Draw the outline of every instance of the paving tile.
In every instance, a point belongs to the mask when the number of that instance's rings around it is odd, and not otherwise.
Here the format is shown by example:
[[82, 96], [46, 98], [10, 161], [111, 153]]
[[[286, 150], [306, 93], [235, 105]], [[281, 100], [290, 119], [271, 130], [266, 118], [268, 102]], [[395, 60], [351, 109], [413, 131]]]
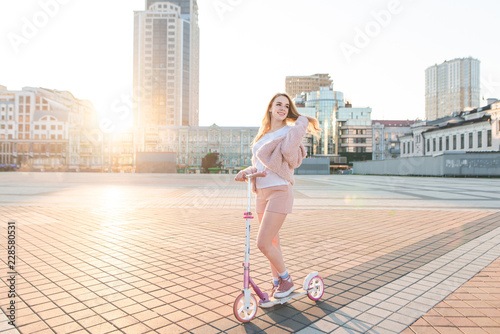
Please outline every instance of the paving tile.
[[166, 334], [173, 334], [184, 333], [185, 331], [185, 329], [181, 327], [176, 324], [170, 324], [170, 325], [157, 329], [156, 330], [157, 333]]
[[191, 330], [190, 332], [196, 334], [212, 334], [221, 333], [221, 331], [207, 324], [208, 325], [204, 325]]
[[[321, 331], [329, 333], [336, 329], [340, 327], [339, 325], [323, 319], [322, 319], [313, 323], [309, 328], [317, 329]], [[305, 333], [305, 331], [300, 332], [303, 333]]]
[[434, 328], [440, 333], [443, 334], [462, 334], [463, 332], [459, 329], [455, 327], [438, 327], [440, 326]]

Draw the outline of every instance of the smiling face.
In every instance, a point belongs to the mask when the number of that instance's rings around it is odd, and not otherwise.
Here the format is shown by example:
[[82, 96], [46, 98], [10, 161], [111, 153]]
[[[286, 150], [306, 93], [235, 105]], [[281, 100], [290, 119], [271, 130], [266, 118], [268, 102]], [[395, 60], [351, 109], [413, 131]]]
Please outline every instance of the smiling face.
[[283, 121], [287, 118], [290, 106], [290, 102], [286, 96], [279, 96], [275, 98], [269, 111], [271, 114], [271, 119], [274, 119], [279, 121]]

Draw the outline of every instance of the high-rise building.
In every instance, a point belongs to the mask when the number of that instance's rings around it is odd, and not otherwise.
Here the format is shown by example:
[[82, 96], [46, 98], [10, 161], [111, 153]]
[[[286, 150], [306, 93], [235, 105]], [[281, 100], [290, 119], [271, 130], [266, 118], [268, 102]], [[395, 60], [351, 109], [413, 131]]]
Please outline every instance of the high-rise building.
[[307, 93], [320, 90], [320, 87], [331, 87], [333, 82], [328, 74], [315, 74], [308, 76], [287, 76], [285, 80], [285, 91], [291, 98], [295, 98], [298, 94]]
[[468, 58], [454, 59], [441, 64], [432, 66], [426, 69], [425, 74], [425, 108], [427, 120], [433, 120], [451, 115], [455, 112], [461, 111], [467, 108], [473, 109], [480, 107], [480, 61], [470, 57]]
[[134, 125], [138, 127], [175, 126], [197, 126], [199, 122], [199, 33], [197, 0], [146, 0], [146, 10], [134, 13], [134, 109]]

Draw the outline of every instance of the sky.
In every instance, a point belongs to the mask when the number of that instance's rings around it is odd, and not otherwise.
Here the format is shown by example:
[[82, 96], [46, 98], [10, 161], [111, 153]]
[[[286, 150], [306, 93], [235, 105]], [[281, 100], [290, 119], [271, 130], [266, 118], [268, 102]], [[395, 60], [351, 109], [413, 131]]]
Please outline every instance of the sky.
[[[285, 91], [285, 76], [330, 73], [336, 91], [341, 91], [354, 107], [372, 107], [372, 119], [425, 119], [424, 77], [426, 68], [455, 58], [472, 57], [481, 60], [481, 97], [500, 97], [500, 71], [497, 15], [500, 10], [500, 2], [493, 0], [273, 0], [198, 0], [200, 33], [200, 125], [239, 126], [259, 126], [267, 104], [275, 93]], [[145, 0], [34, 0], [12, 1], [0, 0], [0, 84], [14, 91], [27, 86], [70, 91], [78, 99], [90, 100], [95, 106], [102, 120], [112, 120], [118, 128], [129, 123], [132, 118], [133, 45], [133, 12], [145, 10]]]

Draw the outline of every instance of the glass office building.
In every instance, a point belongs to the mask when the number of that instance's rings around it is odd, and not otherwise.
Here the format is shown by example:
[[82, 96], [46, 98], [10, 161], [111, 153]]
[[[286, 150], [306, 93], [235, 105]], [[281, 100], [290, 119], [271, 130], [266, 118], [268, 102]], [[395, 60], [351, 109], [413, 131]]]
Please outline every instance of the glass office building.
[[313, 151], [312, 154], [334, 154], [335, 152], [336, 110], [345, 106], [343, 93], [327, 87], [321, 87], [320, 90], [311, 92], [305, 94], [304, 104], [305, 108], [299, 108], [299, 113], [317, 118], [320, 124], [322, 130], [319, 139], [314, 139]]

